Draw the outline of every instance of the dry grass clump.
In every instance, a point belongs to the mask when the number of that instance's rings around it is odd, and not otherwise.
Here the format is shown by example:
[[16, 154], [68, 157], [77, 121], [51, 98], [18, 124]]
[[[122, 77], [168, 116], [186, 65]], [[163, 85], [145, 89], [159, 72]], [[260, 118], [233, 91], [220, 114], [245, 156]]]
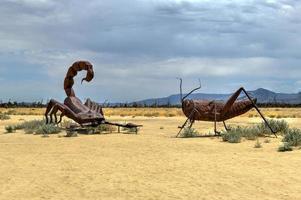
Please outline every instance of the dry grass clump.
[[242, 136], [240, 131], [237, 130], [239, 129], [232, 129], [226, 132], [223, 132], [222, 136], [222, 140], [225, 142], [234, 143], [240, 143], [241, 141]]
[[[273, 130], [277, 132], [277, 134], [281, 134], [282, 135], [286, 133], [289, 129], [289, 125], [288, 124], [285, 120], [279, 120], [269, 119], [267, 120], [269, 124], [272, 128]], [[273, 134], [269, 128], [269, 126], [268, 128], [264, 122], [258, 127], [261, 132], [265, 135], [269, 135]]]
[[182, 132], [181, 137], [186, 138], [197, 137], [199, 134], [197, 130], [193, 128], [184, 128]]
[[45, 112], [45, 108], [16, 108], [12, 109], [6, 108], [0, 108], [0, 112], [1, 112], [11, 115], [43, 115]]
[[0, 120], [9, 120], [10, 118], [10, 116], [5, 113], [0, 113]]
[[293, 149], [292, 148], [288, 143], [284, 142], [283, 144], [278, 147], [278, 151], [281, 152], [292, 151]]
[[[258, 137], [262, 137], [264, 136], [273, 134], [269, 128], [268, 128], [264, 122], [262, 122], [262, 123], [256, 126], [248, 127], [233, 127], [228, 131], [226, 131], [222, 132], [222, 137], [223, 141], [231, 143], [237, 143], [241, 142], [241, 139], [244, 138], [248, 140], [257, 140], [254, 147], [257, 148], [261, 148], [262, 146], [258, 139]], [[284, 139], [285, 138], [288, 137], [287, 134], [290, 133], [291, 138], [296, 138], [299, 133], [297, 130], [293, 129], [289, 129], [289, 127], [288, 123], [284, 120], [279, 120], [269, 119], [268, 122], [272, 128], [273, 130], [277, 131], [277, 134], [285, 135]], [[269, 143], [271, 141], [267, 140], [266, 139], [265, 143]], [[300, 144], [301, 142], [301, 133], [300, 135]]]
[[[301, 118], [301, 111], [300, 113], [301, 108], [261, 108], [261, 109], [265, 114], [267, 116], [271, 118], [278, 118], [276, 119], [285, 118]], [[250, 118], [255, 117], [260, 117], [254, 109], [252, 111], [248, 112], [247, 116]]]
[[6, 133], [12, 133], [16, 132], [16, 128], [13, 126], [7, 126], [5, 127]]
[[57, 126], [53, 124], [44, 124], [42, 125], [36, 128], [38, 129], [35, 130], [35, 134], [41, 134], [45, 135], [52, 134], [56, 134], [61, 132], [61, 128], [60, 128]]
[[96, 128], [96, 133], [111, 133], [117, 130], [117, 127], [106, 124], [102, 124], [97, 127]]
[[17, 130], [22, 129], [26, 132], [24, 133], [26, 133], [30, 134], [35, 132], [38, 128], [45, 124], [45, 121], [43, 120], [32, 120], [30, 121], [26, 121], [22, 123], [15, 126]]
[[298, 147], [296, 146], [301, 146], [301, 131], [300, 129], [292, 128], [294, 129], [289, 129], [284, 136], [282, 141], [288, 144], [288, 145]]
[[126, 128], [124, 127], [121, 129], [127, 133], [136, 133], [140, 130], [139, 129], [138, 127], [137, 129], [133, 127], [134, 128]]
[[[256, 144], [255, 142], [254, 148], [261, 148], [262, 144], [259, 142], [258, 137], [260, 137], [273, 134], [269, 128], [268, 128], [264, 122], [259, 125], [252, 127], [237, 127], [233, 128], [232, 127], [230, 131], [224, 132], [222, 134], [222, 140], [226, 142], [233, 143], [237, 143], [241, 142], [241, 139], [244, 138], [249, 140], [253, 140], [257, 139]], [[290, 129], [288, 123], [284, 120], [279, 120], [269, 119], [268, 122], [272, 128], [273, 130], [277, 131], [277, 134], [283, 135], [283, 141], [282, 139], [283, 144], [278, 148], [278, 151], [291, 151], [294, 149], [291, 147], [296, 147], [301, 146], [301, 130], [296, 128]], [[269, 139], [265, 139], [264, 143], [269, 143], [270, 141]]]
[[243, 127], [237, 126], [239, 127], [230, 127], [232, 128], [228, 131], [223, 131], [222, 133], [222, 137], [223, 141], [231, 143], [237, 143], [241, 142], [241, 138], [244, 138], [248, 140], [255, 140], [257, 137], [262, 136], [262, 132], [259, 128], [258, 126], [250, 127]]
[[258, 137], [254, 146], [254, 148], [262, 148], [262, 144], [260, 143]]
[[148, 112], [143, 115], [146, 117], [159, 117], [160, 115], [160, 113], [158, 112]]
[[26, 132], [24, 133], [31, 134], [33, 133], [38, 134], [45, 134], [43, 135], [50, 134], [55, 134], [61, 132], [61, 128], [60, 128], [53, 124], [47, 124], [46, 125], [45, 120], [34, 120], [30, 121], [26, 121], [22, 123], [15, 126], [16, 130], [22, 129]]

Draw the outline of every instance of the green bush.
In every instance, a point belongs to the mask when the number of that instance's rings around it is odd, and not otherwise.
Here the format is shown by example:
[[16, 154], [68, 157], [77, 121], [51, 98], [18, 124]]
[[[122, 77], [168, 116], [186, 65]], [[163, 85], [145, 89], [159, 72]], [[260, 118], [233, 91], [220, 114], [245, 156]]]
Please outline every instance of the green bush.
[[78, 136], [76, 131], [72, 130], [68, 130], [67, 128], [66, 132], [66, 134], [67, 132], [66, 137], [77, 137]]
[[102, 124], [98, 126], [95, 131], [96, 133], [111, 132], [116, 131], [117, 128], [114, 126], [113, 126], [106, 124]]
[[26, 121], [22, 123], [15, 126], [16, 131], [17, 130], [22, 129], [26, 132], [24, 133], [30, 134], [34, 133], [39, 134], [44, 134], [44, 135], [48, 134], [52, 134], [59, 133], [61, 130], [62, 129], [53, 124], [47, 124], [46, 125], [45, 120], [33, 120], [31, 121]]
[[44, 124], [40, 126], [35, 130], [36, 135], [37, 134], [41, 134], [45, 135], [52, 134], [56, 134], [60, 132], [61, 132], [61, 128], [60, 128], [53, 124]]
[[282, 141], [287, 143], [291, 146], [300, 146], [301, 144], [301, 130], [299, 129], [293, 128], [295, 129], [289, 129], [286, 134], [285, 134], [283, 139]]
[[242, 130], [240, 129], [231, 129], [231, 130], [227, 132], [223, 132], [222, 135], [222, 139], [224, 142], [235, 143], [239, 143], [241, 142], [241, 138], [242, 136], [240, 131]]
[[15, 126], [17, 130], [22, 129], [24, 129], [25, 133], [33, 133], [40, 127], [44, 125], [45, 125], [45, 121], [43, 120], [34, 120], [30, 121], [26, 121], [22, 123]]
[[[275, 131], [279, 134], [284, 134], [288, 131], [289, 127], [288, 123], [284, 120], [280, 120], [268, 119], [267, 121], [274, 131]], [[262, 122], [262, 124], [257, 127], [260, 129], [261, 133], [267, 135], [271, 135], [272, 133], [268, 126], [264, 123], [266, 122]]]
[[185, 138], [195, 137], [199, 135], [197, 131], [198, 130], [196, 130], [193, 128], [184, 128], [184, 129], [181, 136]]
[[[255, 140], [259, 135], [260, 137], [260, 131], [258, 127], [243, 127], [237, 126], [239, 127], [231, 127], [230, 131], [227, 131], [230, 132], [234, 133], [234, 132], [242, 137], [244, 137], [248, 140]], [[224, 134], [228, 133], [227, 132], [225, 133]], [[226, 135], [225, 137], [227, 137]]]
[[257, 137], [262, 136], [260, 129], [257, 127], [248, 127], [244, 128], [241, 128], [240, 133], [241, 131], [241, 136], [246, 138], [248, 140], [255, 140]]
[[10, 116], [6, 114], [0, 113], [0, 120], [9, 120], [10, 118]]
[[6, 126], [5, 128], [7, 133], [12, 133], [16, 131], [15, 127], [13, 126]]
[[293, 149], [292, 148], [288, 143], [284, 142], [283, 144], [279, 146], [278, 151], [281, 152], [292, 151]]
[[130, 133], [134, 133], [138, 132], [138, 127], [137, 129], [133, 127], [134, 128], [126, 128], [127, 132]]

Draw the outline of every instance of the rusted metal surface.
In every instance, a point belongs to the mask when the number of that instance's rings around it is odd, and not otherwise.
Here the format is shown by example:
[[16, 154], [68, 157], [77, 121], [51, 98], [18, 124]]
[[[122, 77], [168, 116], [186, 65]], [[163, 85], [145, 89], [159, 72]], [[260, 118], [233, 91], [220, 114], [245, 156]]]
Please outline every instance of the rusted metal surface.
[[[91, 63], [87, 61], [77, 61], [69, 68], [64, 81], [64, 87], [67, 97], [64, 101], [64, 103], [61, 103], [53, 99], [51, 99], [47, 107], [45, 114], [46, 119], [46, 123], [48, 123], [48, 113], [50, 116], [50, 123], [54, 122], [52, 121], [52, 116], [56, 117], [55, 118], [55, 123], [60, 123], [63, 116], [70, 118], [76, 122], [81, 125], [92, 125], [90, 126], [97, 125], [103, 123], [105, 119], [103, 115], [102, 109], [100, 105], [94, 106], [90, 106], [92, 105], [91, 100], [87, 100], [86, 104], [83, 104], [79, 98], [77, 98], [73, 89], [74, 82], [74, 78], [78, 72], [83, 70], [87, 71], [86, 77], [82, 79], [82, 83], [84, 81], [90, 82], [94, 76], [93, 67]], [[61, 120], [57, 121], [56, 115], [59, 110], [61, 113], [60, 119]]]
[[[201, 88], [201, 85], [193, 90], [183, 97], [182, 90], [182, 79], [180, 79], [180, 92], [181, 96], [182, 110], [184, 114], [187, 118], [186, 122], [180, 127], [179, 126], [180, 130], [177, 136], [178, 137], [182, 130], [187, 124], [191, 128], [195, 121], [210, 121], [214, 122], [214, 130], [216, 135], [220, 135], [216, 128], [216, 122], [223, 122], [226, 130], [228, 130], [225, 121], [243, 114], [254, 108], [255, 108], [262, 118], [266, 124], [275, 135], [276, 137], [276, 133], [271, 127], [259, 109], [256, 104], [257, 100], [256, 99], [252, 99], [245, 89], [243, 87], [239, 89], [229, 98], [227, 102], [216, 101], [200, 100], [191, 100], [186, 98], [195, 91]], [[238, 100], [238, 99], [242, 92], [245, 94], [247, 98], [246, 100]]]
[[[94, 78], [94, 74], [93, 67], [91, 63], [87, 61], [77, 61], [69, 68], [64, 81], [64, 89], [66, 93], [67, 97], [65, 99], [63, 104], [53, 99], [50, 100], [46, 109], [45, 115], [46, 119], [46, 123], [57, 123], [57, 124], [61, 122], [63, 117], [65, 116], [73, 120], [81, 126], [97, 126], [101, 124], [108, 124], [116, 126], [119, 126], [127, 128], [133, 128], [133, 127], [137, 129], [140, 125], [130, 124], [125, 124], [111, 123], [106, 121], [104, 115], [101, 105], [92, 101], [88, 98], [84, 105], [79, 98], [77, 98], [73, 89], [74, 82], [74, 78], [78, 72], [83, 70], [87, 71], [86, 77], [82, 79], [82, 83], [84, 81], [90, 82]], [[58, 122], [57, 115], [58, 111], [62, 112], [61, 113], [59, 121]], [[53, 122], [53, 117], [55, 118]]]

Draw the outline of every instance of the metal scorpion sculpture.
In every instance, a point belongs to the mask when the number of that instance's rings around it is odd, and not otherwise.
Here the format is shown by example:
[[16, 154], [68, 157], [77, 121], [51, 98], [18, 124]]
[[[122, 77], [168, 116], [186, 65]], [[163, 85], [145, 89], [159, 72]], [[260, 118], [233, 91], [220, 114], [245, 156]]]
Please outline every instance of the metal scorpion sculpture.
[[[46, 124], [53, 123], [53, 117], [54, 115], [56, 125], [62, 121], [63, 115], [73, 120], [77, 123], [82, 127], [90, 126], [95, 127], [101, 124], [107, 124], [116, 126], [120, 127], [131, 128], [136, 128], [142, 126], [130, 123], [126, 124], [111, 123], [105, 120], [104, 114], [101, 105], [94, 102], [89, 99], [87, 99], [84, 105], [79, 98], [77, 98], [73, 89], [74, 82], [74, 78], [78, 72], [83, 70], [87, 71], [86, 77], [82, 79], [81, 84], [84, 81], [90, 82], [94, 78], [94, 74], [93, 67], [91, 63], [87, 61], [77, 61], [70, 67], [66, 75], [64, 82], [64, 89], [66, 93], [67, 97], [64, 101], [64, 103], [61, 103], [53, 99], [50, 100], [46, 109], [45, 115], [46, 119]], [[56, 115], [59, 110], [61, 113], [59, 121], [57, 121], [57, 115]], [[51, 117], [49, 122], [48, 115]]]
[[[277, 138], [276, 132], [272, 128], [266, 119], [261, 112], [256, 104], [257, 99], [252, 99], [246, 90], [242, 87], [237, 90], [227, 101], [227, 102], [203, 100], [195, 100], [187, 99], [187, 97], [197, 90], [201, 89], [201, 85], [191, 91], [183, 97], [182, 90], [182, 79], [180, 78], [180, 91], [182, 107], [182, 110], [187, 119], [183, 125], [179, 127], [180, 129], [176, 137], [178, 137], [185, 126], [189, 123], [188, 127], [191, 128], [195, 121], [209, 121], [214, 122], [214, 129], [215, 135], [220, 135], [220, 132], [217, 131], [217, 122], [222, 122], [226, 130], [230, 130], [226, 125], [225, 121], [243, 114], [247, 112], [253, 108], [255, 108], [267, 126]], [[247, 98], [246, 100], [238, 100], [241, 93], [245, 94]]]

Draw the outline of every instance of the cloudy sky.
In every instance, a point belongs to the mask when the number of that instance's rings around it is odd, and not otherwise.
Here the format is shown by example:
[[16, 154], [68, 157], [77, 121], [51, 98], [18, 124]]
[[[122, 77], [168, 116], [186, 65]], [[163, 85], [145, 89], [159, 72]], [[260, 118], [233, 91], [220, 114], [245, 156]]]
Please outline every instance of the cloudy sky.
[[182, 77], [184, 81], [184, 89], [187, 91], [198, 84], [198, 77], [202, 82], [202, 92], [217, 93], [229, 93], [242, 86], [250, 90], [262, 87], [279, 92], [297, 92], [301, 90], [301, 1], [294, 0], [118, 0], [0, 0], [0, 100], [32, 101], [53, 98], [63, 101], [65, 94], [63, 90], [63, 79], [68, 68], [75, 60], [88, 60], [94, 65], [95, 79], [91, 82], [80, 85], [79, 81], [85, 74], [79, 74], [75, 87], [76, 93], [82, 99], [89, 97], [99, 102], [106, 100], [111, 102], [132, 101], [146, 98], [167, 96], [178, 92], [178, 81], [175, 77]]

